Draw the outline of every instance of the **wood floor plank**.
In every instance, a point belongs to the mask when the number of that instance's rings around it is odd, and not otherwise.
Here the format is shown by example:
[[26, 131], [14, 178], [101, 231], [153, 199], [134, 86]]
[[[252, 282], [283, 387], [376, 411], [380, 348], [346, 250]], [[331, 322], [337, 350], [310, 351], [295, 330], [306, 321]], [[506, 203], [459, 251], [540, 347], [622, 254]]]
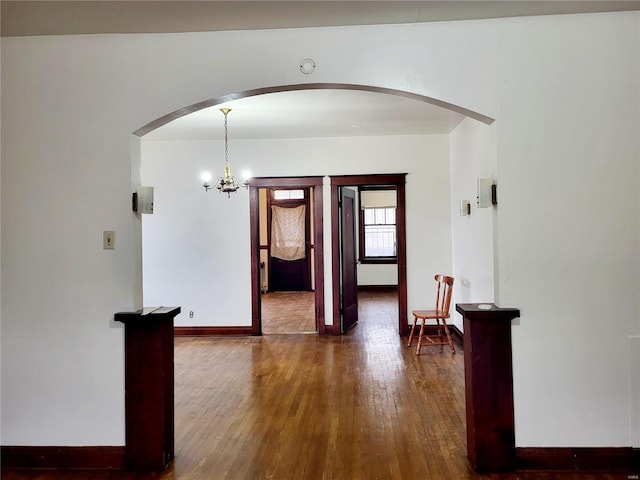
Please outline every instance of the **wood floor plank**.
[[281, 334], [312, 333], [316, 333], [315, 316], [315, 292], [271, 292], [261, 295], [261, 316], [262, 330], [263, 334]]
[[179, 337], [175, 339], [175, 430], [176, 460], [168, 471], [155, 474], [111, 471], [3, 471], [2, 480], [176, 480], [358, 480], [389, 479], [478, 480], [627, 480], [627, 475], [528, 472], [497, 475], [479, 475], [472, 471], [466, 458], [464, 379], [462, 347], [453, 355], [436, 347], [426, 348], [416, 357], [414, 348], [408, 348], [397, 333], [397, 300], [392, 294], [360, 294], [360, 322], [347, 335], [339, 337], [320, 337], [313, 335], [266, 335], [261, 337]]

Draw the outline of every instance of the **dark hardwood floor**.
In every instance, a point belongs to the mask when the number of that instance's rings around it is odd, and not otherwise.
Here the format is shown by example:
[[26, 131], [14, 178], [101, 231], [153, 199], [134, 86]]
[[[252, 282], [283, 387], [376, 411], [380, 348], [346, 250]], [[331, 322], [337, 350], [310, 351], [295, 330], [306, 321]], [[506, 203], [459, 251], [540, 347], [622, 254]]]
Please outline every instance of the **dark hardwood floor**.
[[261, 337], [180, 337], [175, 339], [175, 380], [176, 460], [168, 471], [155, 474], [108, 471], [4, 471], [3, 480], [107, 480], [171, 479], [190, 480], [212, 479], [337, 480], [374, 479], [511, 480], [627, 480], [627, 475], [560, 473], [519, 473], [496, 475], [479, 475], [472, 471], [466, 458], [463, 356], [461, 347], [455, 355], [436, 347], [425, 347], [420, 357], [399, 337], [397, 331], [397, 302], [395, 297], [367, 293], [360, 295], [360, 323], [346, 335], [338, 337], [319, 337], [315, 335], [269, 335]]

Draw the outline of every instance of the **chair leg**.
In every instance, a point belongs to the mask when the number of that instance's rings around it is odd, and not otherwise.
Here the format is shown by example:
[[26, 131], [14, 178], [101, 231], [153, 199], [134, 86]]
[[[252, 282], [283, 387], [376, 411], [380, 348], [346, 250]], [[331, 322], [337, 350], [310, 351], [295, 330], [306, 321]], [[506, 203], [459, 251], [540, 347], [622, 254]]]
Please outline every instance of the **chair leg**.
[[[438, 318], [436, 318], [437, 330], [438, 341], [440, 342], [441, 352], [442, 354], [443, 350], [443, 346], [442, 344], [443, 342], [442, 327], [440, 323], [440, 319]], [[443, 322], [444, 324], [444, 319]]]
[[[443, 318], [443, 323], [448, 343], [450, 347], [453, 354], [455, 354], [455, 347], [449, 330], [445, 320]], [[442, 349], [442, 344], [441, 347]]]
[[410, 328], [410, 332], [407, 346], [410, 347], [412, 343], [414, 332], [416, 327], [417, 319], [418, 318], [414, 317], [413, 326]]
[[416, 355], [419, 355], [422, 345], [424, 331], [425, 325], [425, 320], [421, 318], [421, 325], [418, 342], [417, 346]]

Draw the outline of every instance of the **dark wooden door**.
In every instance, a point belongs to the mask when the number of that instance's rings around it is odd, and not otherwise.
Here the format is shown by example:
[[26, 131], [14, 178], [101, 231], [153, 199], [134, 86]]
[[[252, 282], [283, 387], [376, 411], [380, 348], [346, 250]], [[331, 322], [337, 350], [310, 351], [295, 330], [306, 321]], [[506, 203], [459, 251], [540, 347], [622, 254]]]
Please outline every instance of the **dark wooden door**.
[[305, 205], [305, 258], [294, 260], [284, 260], [271, 256], [270, 248], [268, 257], [269, 265], [269, 286], [268, 290], [272, 292], [279, 291], [311, 291], [311, 275], [310, 244], [309, 240], [310, 234], [310, 213], [309, 209], [310, 205], [308, 193], [305, 188], [303, 199], [293, 200], [274, 200], [272, 197], [272, 191], [268, 191], [268, 222], [269, 226], [268, 241], [270, 247], [272, 234], [272, 206], [278, 206], [284, 208], [293, 208]]
[[356, 244], [355, 227], [355, 196], [356, 192], [347, 188], [341, 188], [340, 219], [341, 253], [341, 314], [342, 318], [341, 327], [342, 334], [357, 324], [358, 319], [357, 278]]
[[269, 291], [310, 291], [310, 285], [308, 271], [308, 258], [290, 261], [278, 259], [272, 256], [271, 261]]

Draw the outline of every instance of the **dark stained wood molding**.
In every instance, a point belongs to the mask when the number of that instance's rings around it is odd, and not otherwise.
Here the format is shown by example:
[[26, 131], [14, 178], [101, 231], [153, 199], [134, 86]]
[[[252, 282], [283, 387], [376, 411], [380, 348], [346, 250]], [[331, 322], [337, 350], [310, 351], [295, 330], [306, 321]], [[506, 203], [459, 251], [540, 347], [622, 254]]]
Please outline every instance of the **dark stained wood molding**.
[[220, 336], [243, 335], [252, 335], [252, 327], [246, 326], [176, 326], [174, 329], [174, 336]]
[[[447, 325], [449, 329], [453, 339], [461, 345], [463, 345], [463, 337], [464, 339], [463, 333], [457, 326], [448, 323]], [[434, 323], [429, 325], [425, 325], [425, 332], [424, 330], [425, 335], [437, 335], [437, 327]], [[420, 324], [418, 321], [416, 328], [420, 329]], [[428, 345], [428, 343], [424, 343], [423, 348]]]
[[252, 178], [249, 186], [250, 206], [250, 225], [252, 292], [252, 335], [262, 335], [261, 318], [260, 252], [259, 203], [259, 188], [311, 188], [313, 198], [314, 266], [315, 289], [314, 287], [316, 331], [321, 335], [325, 335], [324, 274], [323, 219], [323, 176], [307, 176], [305, 177], [260, 177]]
[[333, 325], [325, 325], [324, 331], [324, 335], [328, 336], [339, 335], [340, 335], [340, 332], [336, 333], [333, 332]]
[[323, 204], [323, 183], [321, 178], [319, 183], [313, 185], [313, 224], [314, 237], [313, 241], [314, 247], [315, 306], [316, 326], [319, 335], [325, 335], [325, 296], [324, 259]]
[[450, 332], [454, 338], [454, 339], [459, 341], [461, 345], [464, 343], [464, 335], [462, 331], [455, 325], [448, 325], [450, 330]]
[[340, 261], [339, 257], [340, 247], [338, 235], [339, 223], [338, 191], [340, 186], [395, 186], [397, 193], [396, 222], [397, 240], [398, 302], [398, 331], [401, 336], [408, 335], [409, 327], [408, 323], [407, 296], [406, 245], [406, 197], [405, 193], [406, 173], [396, 174], [346, 175], [331, 176], [331, 214], [332, 242], [332, 269], [333, 315], [333, 331], [334, 335], [340, 334]]
[[314, 90], [352, 90], [394, 95], [420, 101], [456, 112], [489, 125], [495, 122], [492, 118], [462, 107], [427, 96], [401, 90], [364, 85], [335, 83], [307, 83], [286, 85], [254, 89], [205, 100], [176, 110], [153, 121], [135, 131], [134, 134], [141, 137], [157, 128], [185, 115], [210, 107], [235, 100], [254, 96], [287, 91]]
[[[393, 265], [398, 263], [395, 257], [364, 257], [362, 254], [359, 259], [359, 264], [374, 265]], [[361, 221], [360, 222], [360, 232], [364, 232], [364, 224], [362, 220], [362, 212], [360, 212]], [[362, 240], [359, 241], [360, 244], [359, 248], [361, 248], [360, 252], [364, 252], [364, 245]], [[360, 238], [364, 237], [361, 233]]]
[[372, 191], [391, 190], [395, 190], [395, 189], [393, 185], [376, 185], [372, 186], [360, 186], [359, 188], [359, 192], [368, 191]]
[[[259, 249], [262, 250], [268, 250], [268, 245], [260, 245]], [[313, 243], [312, 243], [309, 245], [310, 249], [314, 249], [315, 248]]]
[[358, 285], [358, 291], [369, 292], [398, 292], [398, 285]]
[[250, 251], [251, 273], [251, 301], [252, 305], [251, 310], [252, 323], [251, 330], [251, 334], [256, 335], [262, 335], [261, 322], [261, 294], [262, 290], [260, 264], [261, 266], [260, 249], [260, 230], [259, 225], [260, 209], [259, 190], [257, 185], [251, 185], [249, 189], [250, 215]]
[[301, 177], [254, 177], [250, 179], [250, 187], [283, 189], [290, 188], [305, 188], [312, 187], [323, 184], [323, 177], [319, 176], [303, 176]]
[[0, 451], [2, 459], [2, 469], [107, 469], [120, 470], [124, 469], [125, 446], [2, 446]]
[[572, 471], [582, 471], [623, 472], [640, 476], [640, 449], [634, 449], [630, 447], [614, 448], [609, 447], [597, 448], [530, 448], [516, 447], [515, 451], [516, 459], [516, 468], [520, 471], [539, 471], [543, 470]]
[[[627, 447], [615, 448], [533, 448], [516, 447], [516, 470], [521, 471], [594, 471], [627, 473], [637, 475], [640, 471], [640, 450]], [[123, 470], [125, 446], [90, 446], [86, 447], [68, 446], [1, 446], [2, 470], [21, 469], [102, 469]]]
[[392, 173], [388, 174], [377, 174], [355, 175], [331, 175], [331, 185], [344, 186], [365, 186], [369, 187], [374, 186], [396, 186], [405, 185], [407, 173]]
[[396, 228], [398, 241], [397, 246], [397, 259], [399, 298], [399, 335], [402, 336], [408, 334], [408, 328], [407, 287], [407, 258], [406, 241], [407, 237], [406, 230], [406, 209], [405, 174], [403, 174], [402, 183], [397, 184]]

